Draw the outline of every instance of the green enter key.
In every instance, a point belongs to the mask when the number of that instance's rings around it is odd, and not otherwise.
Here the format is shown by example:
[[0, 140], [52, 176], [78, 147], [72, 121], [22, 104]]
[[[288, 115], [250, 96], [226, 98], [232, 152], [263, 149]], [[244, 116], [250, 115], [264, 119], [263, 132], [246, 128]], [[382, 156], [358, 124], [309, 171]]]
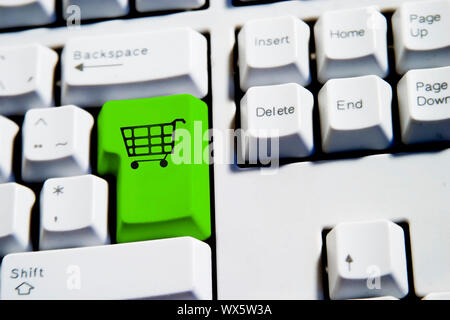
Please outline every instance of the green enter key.
[[117, 179], [117, 242], [125, 242], [184, 236], [191, 236], [203, 240], [211, 235], [209, 172], [208, 153], [208, 107], [204, 102], [189, 95], [178, 95], [165, 97], [107, 102], [101, 109], [98, 119], [98, 174], [114, 174]]

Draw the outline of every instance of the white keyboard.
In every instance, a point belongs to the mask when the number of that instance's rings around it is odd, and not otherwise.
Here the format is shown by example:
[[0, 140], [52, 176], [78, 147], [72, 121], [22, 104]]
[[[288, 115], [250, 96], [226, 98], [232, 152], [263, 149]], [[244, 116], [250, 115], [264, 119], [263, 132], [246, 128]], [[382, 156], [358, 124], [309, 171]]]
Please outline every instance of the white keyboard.
[[[220, 300], [373, 299], [450, 299], [450, 0], [316, 0], [312, 1], [206, 0], [113, 0], [38, 0], [16, 1], [0, 0], [0, 299], [216, 299]], [[200, 130], [212, 129], [212, 141], [203, 164], [177, 162], [178, 134], [200, 120]], [[159, 158], [143, 159], [143, 155], [163, 155]], [[208, 135], [203, 134], [203, 146], [209, 143]], [[140, 123], [126, 123], [134, 116]]]

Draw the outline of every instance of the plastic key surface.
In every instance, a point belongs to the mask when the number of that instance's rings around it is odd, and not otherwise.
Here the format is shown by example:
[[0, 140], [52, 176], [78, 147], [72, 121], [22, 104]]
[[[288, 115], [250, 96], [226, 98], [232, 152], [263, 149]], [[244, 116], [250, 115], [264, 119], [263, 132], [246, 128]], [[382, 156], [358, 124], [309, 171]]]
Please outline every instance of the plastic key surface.
[[418, 143], [438, 141], [450, 141], [450, 96], [448, 84], [450, 81], [450, 67], [441, 67], [443, 68], [420, 69], [408, 71], [398, 83], [397, 88], [402, 139], [403, 143]]
[[342, 10], [326, 12], [320, 17], [314, 27], [317, 56], [317, 68], [319, 81], [323, 83], [330, 79], [368, 75], [372, 74], [382, 77], [386, 76], [388, 72], [387, 43], [386, 39], [387, 27], [387, 23], [385, 18], [376, 7], [366, 7], [368, 8]]
[[140, 12], [155, 11], [163, 10], [184, 9], [193, 9], [201, 7], [206, 4], [206, 0], [167, 0], [163, 1], [145, 0], [136, 0], [136, 10]]
[[75, 104], [82, 107], [89, 106], [100, 106], [111, 100], [118, 100], [144, 98], [188, 93], [202, 99], [208, 92], [208, 75], [207, 40], [203, 35], [189, 28], [175, 28], [170, 30], [145, 32], [107, 36], [73, 38], [66, 43], [62, 55], [62, 86], [61, 97], [63, 104]]
[[83, 248], [50, 250], [37, 252], [12, 254], [5, 257], [2, 263], [1, 276], [1, 297], [8, 300], [57, 299], [63, 300], [128, 299], [212, 299], [211, 250], [207, 244], [189, 237], [181, 238], [169, 239]]
[[295, 17], [291, 16], [284, 16], [275, 18], [251, 20], [245, 23], [238, 35], [239, 60], [240, 78], [240, 86], [242, 90], [247, 90], [253, 86], [280, 84], [291, 82], [297, 83], [303, 86], [308, 85], [311, 80], [309, 61], [309, 50], [308, 43], [310, 36], [310, 30], [307, 24]]
[[129, 1], [127, 0], [63, 0], [63, 12], [64, 18], [69, 20], [76, 11], [73, 11], [74, 7], [72, 6], [78, 6], [81, 14], [81, 19], [92, 19], [96, 18], [117, 17], [125, 15], [129, 12]]
[[389, 147], [393, 139], [391, 112], [392, 89], [389, 84], [377, 76], [372, 75], [359, 77], [336, 79], [331, 79], [323, 86], [318, 95], [319, 109], [321, 119], [322, 147], [325, 152], [334, 152], [369, 149], [380, 150]]
[[16, 183], [6, 183], [0, 185], [0, 257], [10, 253], [31, 250], [30, 233], [30, 228], [31, 210], [35, 201], [35, 196], [32, 190]]
[[0, 0], [0, 28], [5, 28], [25, 26], [34, 26], [48, 24], [53, 22], [56, 20], [55, 5], [55, 0]]
[[450, 300], [450, 292], [438, 292], [434, 293], [431, 293], [422, 298], [422, 300]]
[[[255, 161], [264, 154], [258, 148], [268, 144], [268, 142], [272, 144], [276, 143], [276, 139], [279, 139], [279, 156], [283, 158], [292, 157], [304, 157], [309, 155], [314, 151], [313, 138], [313, 127], [312, 115], [314, 100], [313, 95], [306, 89], [295, 83], [270, 86], [259, 86], [250, 88], [241, 101], [241, 127], [244, 131], [242, 138], [242, 153], [249, 161]], [[275, 147], [273, 147], [271, 152], [275, 151]]]
[[56, 52], [48, 48], [38, 44], [30, 44], [30, 45], [7, 47], [0, 47], [0, 114], [5, 115], [23, 115], [28, 109], [50, 107], [54, 105], [53, 90], [54, 70], [58, 60], [58, 56]]
[[0, 116], [0, 151], [1, 149], [0, 158], [0, 183], [7, 182], [11, 177], [12, 173], [12, 169], [13, 147], [14, 141], [19, 129], [18, 125], [14, 122], [5, 117]]
[[54, 178], [46, 180], [43, 186], [40, 197], [40, 232], [39, 249], [44, 250], [109, 244], [108, 227], [108, 185], [106, 181], [93, 175], [83, 175], [72, 177]]
[[94, 119], [87, 111], [72, 105], [59, 107], [36, 109], [28, 111], [25, 116], [22, 133], [23, 137], [22, 179], [28, 182], [43, 181], [47, 178], [80, 175], [86, 174], [90, 172], [89, 153], [91, 131], [94, 124]]
[[101, 175], [112, 174], [117, 176], [117, 242], [124, 242], [183, 236], [191, 236], [202, 240], [208, 238], [211, 232], [210, 219], [209, 159], [204, 160], [203, 155], [208, 149], [208, 139], [203, 140], [208, 128], [208, 108], [202, 101], [189, 95], [172, 96], [133, 100], [111, 101], [103, 106], [98, 119], [98, 171]]
[[328, 268], [329, 289], [330, 299], [368, 298], [373, 297], [392, 296], [398, 298], [404, 297], [408, 292], [407, 270], [404, 233], [401, 227], [388, 220], [340, 223], [326, 236]]
[[402, 74], [412, 69], [440, 67], [446, 66], [450, 64], [450, 37], [447, 35], [450, 28], [450, 0], [435, 0], [433, 1], [417, 1], [404, 3], [397, 9], [392, 17], [392, 21], [396, 67], [397, 73]]

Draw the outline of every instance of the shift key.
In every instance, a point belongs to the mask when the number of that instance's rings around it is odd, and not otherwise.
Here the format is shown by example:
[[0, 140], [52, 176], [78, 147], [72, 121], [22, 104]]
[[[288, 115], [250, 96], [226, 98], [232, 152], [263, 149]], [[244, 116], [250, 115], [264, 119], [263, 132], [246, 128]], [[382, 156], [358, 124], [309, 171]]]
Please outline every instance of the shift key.
[[209, 158], [202, 155], [209, 153], [208, 131], [208, 106], [203, 102], [189, 94], [153, 98], [107, 102], [101, 109], [98, 119], [98, 171], [99, 175], [112, 174], [116, 176], [117, 243], [184, 236], [190, 236], [202, 240], [208, 239], [211, 234], [209, 174]]
[[100, 107], [106, 102], [112, 100], [134, 99], [187, 93], [199, 98], [205, 97], [208, 92], [208, 81], [207, 42], [206, 37], [191, 28], [176, 28], [170, 30], [117, 35], [84, 37], [70, 39], [66, 44], [62, 53], [62, 88], [61, 97], [63, 104], [73, 104], [83, 107]]

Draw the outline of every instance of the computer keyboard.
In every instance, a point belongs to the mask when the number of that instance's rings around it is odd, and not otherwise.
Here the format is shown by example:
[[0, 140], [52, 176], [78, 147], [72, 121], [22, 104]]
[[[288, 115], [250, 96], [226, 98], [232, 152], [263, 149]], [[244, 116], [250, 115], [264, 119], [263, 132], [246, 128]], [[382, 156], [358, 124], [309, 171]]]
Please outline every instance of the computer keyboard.
[[448, 299], [450, 294], [450, 34], [450, 0], [316, 0], [312, 1], [206, 0], [113, 0], [40, 0], [0, 1], [0, 299], [216, 299], [220, 300], [373, 299]]

